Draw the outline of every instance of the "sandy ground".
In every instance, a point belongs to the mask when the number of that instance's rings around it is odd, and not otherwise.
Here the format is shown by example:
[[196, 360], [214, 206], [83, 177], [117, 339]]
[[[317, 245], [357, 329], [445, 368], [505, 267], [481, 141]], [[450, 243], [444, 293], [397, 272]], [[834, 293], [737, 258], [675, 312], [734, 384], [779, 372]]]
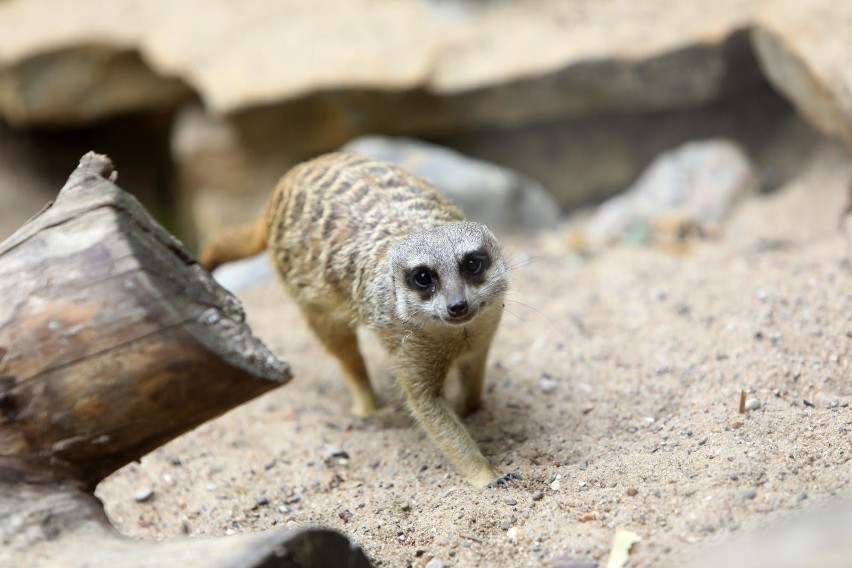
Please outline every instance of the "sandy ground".
[[[385, 357], [371, 340], [364, 349], [378, 390], [387, 407], [378, 417], [363, 421], [350, 416], [348, 394], [334, 362], [319, 347], [276, 281], [239, 292], [256, 333], [293, 366], [297, 376], [290, 384], [195, 430], [109, 477], [97, 490], [112, 520], [124, 534], [151, 540], [179, 535], [222, 535], [287, 526], [326, 525], [340, 530], [365, 549], [378, 566], [423, 566], [433, 557], [449, 566], [580, 566], [605, 564], [616, 527], [629, 528], [643, 539], [633, 549], [629, 566], [687, 565], [701, 556], [705, 547], [761, 528], [800, 510], [852, 496], [852, 362], [852, 266], [848, 241], [835, 231], [838, 192], [794, 185], [783, 193], [744, 202], [719, 241], [701, 242], [680, 256], [654, 247], [618, 247], [586, 259], [570, 253], [562, 235], [505, 242], [514, 265], [513, 288], [492, 354], [484, 407], [465, 421], [487, 457], [502, 471], [517, 471], [523, 478], [508, 488], [478, 490], [468, 487], [406, 414], [394, 390]], [[747, 389], [760, 406], [741, 415], [738, 410], [741, 389]], [[134, 493], [152, 489], [151, 499], [137, 503]]]

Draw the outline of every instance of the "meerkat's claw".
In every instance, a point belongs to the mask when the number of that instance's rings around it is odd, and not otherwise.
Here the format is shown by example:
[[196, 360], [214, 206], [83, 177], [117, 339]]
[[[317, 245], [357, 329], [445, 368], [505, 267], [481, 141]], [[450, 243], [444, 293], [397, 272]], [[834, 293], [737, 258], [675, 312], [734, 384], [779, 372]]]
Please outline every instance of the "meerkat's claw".
[[499, 486], [503, 486], [505, 487], [510, 485], [512, 481], [519, 480], [521, 479], [521, 475], [515, 472], [509, 472], [488, 485], [487, 488], [495, 488]]

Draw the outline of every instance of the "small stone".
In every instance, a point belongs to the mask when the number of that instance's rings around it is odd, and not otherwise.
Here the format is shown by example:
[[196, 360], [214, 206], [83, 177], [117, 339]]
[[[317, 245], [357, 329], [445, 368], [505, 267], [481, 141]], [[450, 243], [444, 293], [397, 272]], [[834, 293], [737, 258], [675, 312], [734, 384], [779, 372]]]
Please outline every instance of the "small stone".
[[542, 491], [538, 490], [536, 490], [536, 491], [532, 493], [531, 497], [533, 501], [540, 501], [543, 497], [544, 495]]
[[510, 540], [515, 541], [517, 540], [518, 536], [518, 531], [517, 527], [512, 527], [507, 530], [507, 536]]
[[554, 491], [559, 491], [561, 488], [559, 477], [557, 475], [557, 479], [554, 480], [550, 485], [551, 489]]
[[519, 453], [521, 457], [529, 459], [533, 459], [539, 456], [539, 452], [534, 448], [525, 446], [520, 449]]
[[557, 389], [558, 385], [558, 381], [551, 376], [545, 373], [540, 379], [540, 386], [541, 392], [545, 394], [549, 394], [553, 392]]
[[348, 453], [344, 450], [331, 446], [324, 446], [323, 450], [326, 456], [332, 458], [338, 458], [349, 459], [350, 457]]
[[629, 488], [625, 491], [627, 495], [632, 497], [637, 495], [638, 493], [638, 489], [634, 488]]
[[752, 500], [756, 498], [757, 494], [756, 490], [754, 489], [747, 489], [743, 494], [743, 498], [747, 500]]
[[154, 493], [153, 489], [149, 487], [144, 487], [136, 490], [133, 494], [133, 499], [137, 502], [147, 502], [153, 497]]
[[580, 470], [587, 470], [589, 465], [589, 464], [588, 460], [584, 460], [580, 462], [579, 467]]
[[344, 509], [340, 511], [339, 510], [338, 515], [344, 522], [348, 522], [353, 518], [353, 514], [347, 509]]
[[551, 568], [597, 568], [600, 566], [598, 562], [591, 560], [586, 560], [568, 557], [563, 554], [552, 561]]
[[505, 521], [500, 523], [500, 528], [503, 530], [507, 531], [511, 528], [511, 524], [509, 522]]
[[518, 502], [514, 499], [507, 499], [503, 501], [508, 505], [513, 506], [517, 505]]
[[756, 410], [761, 407], [761, 403], [758, 399], [754, 398], [750, 398], [746, 400], [745, 406], [745, 410], [748, 411]]
[[446, 564], [443, 562], [437, 559], [433, 558], [426, 564], [424, 568], [446, 568]]
[[268, 498], [264, 495], [257, 495], [255, 498], [256, 505], [259, 506], [264, 506], [268, 504], [269, 503]]
[[803, 492], [796, 496], [796, 501], [799, 502], [806, 500], [808, 496], [807, 493]]
[[406, 503], [401, 506], [401, 510], [404, 512], [408, 512], [411, 510], [411, 506], [410, 503]]

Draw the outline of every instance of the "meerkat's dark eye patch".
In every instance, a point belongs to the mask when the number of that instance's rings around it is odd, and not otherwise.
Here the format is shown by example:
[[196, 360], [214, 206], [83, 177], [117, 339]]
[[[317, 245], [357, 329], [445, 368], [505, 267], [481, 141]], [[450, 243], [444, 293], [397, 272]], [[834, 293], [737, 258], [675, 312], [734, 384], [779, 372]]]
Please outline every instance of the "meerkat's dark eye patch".
[[491, 266], [492, 260], [488, 253], [483, 250], [478, 250], [466, 254], [459, 264], [459, 269], [460, 273], [465, 280], [478, 284], [484, 281], [484, 272]]
[[434, 292], [438, 282], [437, 275], [429, 268], [425, 266], [419, 266], [412, 269], [407, 273], [406, 280], [409, 287], [414, 290], [420, 292], [425, 292], [429, 293]]

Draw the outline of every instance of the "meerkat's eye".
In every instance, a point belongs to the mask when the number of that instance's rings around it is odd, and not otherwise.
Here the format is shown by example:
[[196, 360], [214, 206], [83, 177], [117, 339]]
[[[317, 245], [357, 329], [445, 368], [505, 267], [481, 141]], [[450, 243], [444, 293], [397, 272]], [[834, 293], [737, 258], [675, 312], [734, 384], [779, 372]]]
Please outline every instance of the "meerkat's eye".
[[464, 256], [459, 266], [461, 274], [466, 277], [474, 277], [480, 275], [490, 266], [491, 260], [488, 254], [483, 251], [474, 251]]
[[465, 262], [465, 269], [468, 274], [476, 274], [480, 272], [482, 268], [482, 260], [474, 257], [469, 257]]
[[428, 290], [435, 286], [435, 279], [431, 271], [425, 267], [421, 266], [413, 269], [408, 273], [408, 278], [407, 278], [410, 288], [417, 290]]

